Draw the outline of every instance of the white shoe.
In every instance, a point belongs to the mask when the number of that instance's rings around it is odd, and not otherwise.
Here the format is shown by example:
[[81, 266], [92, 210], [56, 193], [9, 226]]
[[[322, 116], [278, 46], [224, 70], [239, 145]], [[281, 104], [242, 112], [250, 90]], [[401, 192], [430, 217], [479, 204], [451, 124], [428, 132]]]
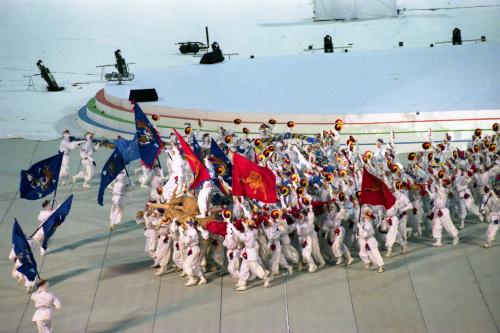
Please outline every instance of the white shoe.
[[347, 259], [347, 266], [350, 266], [352, 264], [353, 260], [352, 256], [348, 256]]
[[162, 268], [158, 269], [155, 273], [156, 276], [160, 276], [166, 274], [166, 270], [165, 268]]
[[76, 176], [72, 176], [72, 182], [73, 184], [76, 183], [76, 182], [78, 178], [78, 176], [74, 175]]
[[207, 284], [207, 282], [206, 278], [202, 276], [198, 282], [197, 285], [202, 285]]
[[189, 279], [185, 285], [186, 286], [193, 286], [197, 284], [198, 280], [194, 278], [189, 278]]
[[287, 268], [289, 275], [290, 277], [293, 273], [293, 266], [289, 265]]
[[388, 257], [390, 257], [392, 253], [392, 247], [389, 247], [387, 250], [387, 252], [385, 256]]
[[114, 224], [110, 224], [109, 226], [109, 230], [112, 231], [116, 229], [116, 225]]
[[183, 271], [182, 272], [180, 275], [180, 277], [184, 277], [188, 275], [185, 273], [187, 272]]
[[484, 245], [482, 246], [485, 248], [490, 248], [492, 246], [491, 243], [491, 242], [486, 241]]
[[236, 289], [236, 291], [246, 291], [247, 289], [246, 285], [239, 285]]
[[317, 269], [318, 267], [315, 265], [313, 265], [309, 267], [308, 272], [310, 273], [314, 273]]
[[338, 259], [337, 257], [336, 265], [341, 265], [343, 263], [343, 259], [344, 258], [340, 257]]
[[327, 263], [323, 260], [318, 266], [320, 268], [325, 266], [326, 264]]
[[462, 230], [463, 228], [464, 230], [464, 222], [462, 222], [458, 227], [458, 229]]
[[150, 268], [158, 268], [161, 266], [159, 264], [153, 263], [154, 264], [150, 265]]
[[405, 243], [403, 246], [402, 244], [401, 253], [402, 255], [406, 254], [407, 250], [407, 246]]
[[371, 268], [371, 264], [365, 264], [365, 265], [364, 269], [369, 270]]
[[384, 266], [380, 266], [377, 272], [379, 273], [383, 273], [384, 271]]
[[40, 250], [40, 254], [41, 256], [45, 256], [48, 251], [48, 247], [47, 250], [44, 250], [41, 246]]
[[442, 247], [443, 245], [441, 241], [441, 239], [438, 239], [431, 245], [437, 247]]
[[479, 215], [479, 221], [482, 222], [484, 221], [484, 216], [483, 215]]
[[457, 245], [459, 242], [459, 237], [458, 236], [454, 238], [453, 239], [453, 245]]

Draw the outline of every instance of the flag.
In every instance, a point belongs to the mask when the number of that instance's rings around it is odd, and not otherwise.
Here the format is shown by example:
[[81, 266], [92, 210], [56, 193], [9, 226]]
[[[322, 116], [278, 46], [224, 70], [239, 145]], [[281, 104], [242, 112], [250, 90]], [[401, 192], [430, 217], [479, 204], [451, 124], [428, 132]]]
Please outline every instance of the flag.
[[360, 204], [379, 205], [383, 205], [386, 209], [390, 209], [395, 203], [395, 198], [385, 183], [381, 180], [370, 173], [364, 168], [362, 177], [361, 190]]
[[35, 280], [37, 273], [37, 265], [32, 252], [31, 248], [21, 227], [15, 218], [12, 233], [12, 243], [14, 251], [21, 265], [17, 270], [28, 278], [28, 280], [33, 281]]
[[196, 155], [200, 160], [202, 159], [201, 154], [201, 148], [198, 143], [195, 136], [193, 134], [193, 150]]
[[[229, 159], [226, 155], [213, 139], [212, 139], [211, 143], [210, 154], [209, 158], [214, 167], [216, 174], [222, 178], [230, 187], [232, 183], [232, 172], [233, 168], [232, 164]], [[226, 187], [217, 180], [216, 184], [217, 184], [223, 193], [226, 193]]]
[[182, 149], [194, 174], [194, 180], [190, 187], [192, 189], [198, 187], [203, 181], [210, 180], [210, 175], [208, 171], [204, 165], [196, 155], [178, 132], [178, 131], [174, 129], [175, 134], [176, 134], [179, 141]]
[[129, 164], [130, 162], [135, 160], [140, 159], [139, 147], [137, 139], [137, 135], [134, 135], [134, 138], [131, 140], [127, 140], [121, 137], [113, 141], [116, 148], [119, 150], [122, 156], [125, 163], [125, 164]]
[[64, 221], [66, 217], [69, 213], [72, 205], [73, 195], [70, 195], [50, 216], [43, 224], [44, 240], [42, 246], [46, 251], [49, 238], [54, 234], [56, 230]]
[[99, 205], [103, 206], [103, 198], [105, 189], [117, 176], [125, 167], [125, 163], [117, 147], [115, 149], [110, 157], [109, 157], [102, 170], [101, 177], [100, 186], [98, 194], [98, 200]]
[[136, 129], [136, 136], [138, 144], [138, 147], [141, 159], [144, 165], [149, 169], [153, 167], [154, 162], [163, 149], [163, 143], [159, 134], [154, 127], [153, 127], [140, 107], [139, 104], [134, 102], [134, 109]]
[[244, 195], [265, 203], [276, 203], [277, 199], [276, 190], [276, 177], [270, 169], [266, 167], [261, 167], [240, 155], [235, 153], [233, 158], [232, 185], [233, 196]]
[[63, 153], [58, 153], [58, 154], [44, 160], [38, 162], [33, 165], [27, 170], [21, 170], [20, 191], [20, 197], [29, 200], [36, 200], [44, 197], [50, 194], [57, 188], [60, 170], [63, 157]]

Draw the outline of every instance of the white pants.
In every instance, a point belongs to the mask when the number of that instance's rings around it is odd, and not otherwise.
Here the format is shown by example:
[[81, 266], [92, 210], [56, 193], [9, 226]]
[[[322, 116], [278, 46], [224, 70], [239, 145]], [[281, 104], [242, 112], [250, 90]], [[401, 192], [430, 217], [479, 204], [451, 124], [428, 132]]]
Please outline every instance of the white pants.
[[120, 195], [113, 195], [112, 198], [112, 203], [110, 215], [110, 223], [111, 225], [115, 225], [121, 222], [123, 215], [123, 206], [122, 208], [123, 201], [123, 197]]
[[252, 274], [256, 276], [261, 279], [263, 279], [266, 273], [263, 267], [255, 261], [250, 261], [243, 259], [240, 269], [239, 274], [239, 279], [240, 285], [246, 285], [246, 282], [249, 278], [251, 273]]
[[[454, 238], [458, 237], [458, 230], [454, 225], [450, 217], [449, 211], [446, 207], [441, 209], [436, 209], [434, 212], [434, 218], [432, 221], [432, 232], [433, 238], [438, 239], [442, 239], [442, 230], [443, 228]], [[441, 211], [442, 216], [439, 216], [439, 211]]]
[[475, 215], [479, 218], [481, 215], [477, 206], [474, 202], [472, 195], [470, 197], [466, 199], [464, 198], [460, 198], [457, 200], [458, 204], [458, 215], [460, 219], [460, 224], [464, 223], [467, 213], [468, 212], [469, 212]]
[[366, 264], [370, 264], [372, 263], [380, 267], [384, 265], [383, 260], [378, 249], [378, 243], [374, 237], [371, 237], [367, 239], [359, 239], [359, 247], [360, 245], [359, 255], [362, 261]]
[[499, 228], [500, 218], [500, 213], [498, 212], [494, 212], [489, 214], [488, 219], [490, 222], [486, 231], [487, 241], [490, 242], [494, 241], [497, 232]]
[[189, 278], [198, 277], [203, 277], [203, 273], [202, 273], [199, 259], [200, 251], [199, 246], [193, 246], [185, 249], [186, 252], [183, 263], [183, 269]]
[[169, 263], [172, 252], [172, 242], [169, 238], [165, 239], [164, 237], [160, 237], [157, 243], [155, 264], [160, 266], [162, 267], [166, 267]]
[[[386, 238], [385, 246], [388, 248], [392, 248], [396, 240], [399, 244], [404, 245], [404, 240], [400, 232], [399, 226], [400, 222], [398, 218], [393, 216], [392, 218], [391, 216], [392, 225], [389, 225], [389, 228], [387, 233]], [[388, 222], [386, 218], [387, 224]]]
[[325, 263], [324, 259], [321, 253], [317, 233], [316, 231], [313, 231], [311, 235], [312, 245], [312, 255], [314, 259], [319, 265], [323, 266]]
[[88, 184], [91, 180], [93, 176], [94, 172], [93, 159], [91, 158], [81, 159], [82, 166], [82, 170], [76, 175], [75, 176], [76, 179], [82, 179], [84, 180], [84, 184]]
[[272, 273], [273, 274], [277, 274], [279, 273], [279, 269], [280, 267], [287, 268], [289, 267], [288, 263], [285, 257], [282, 252], [282, 249], [280, 244], [275, 244], [275, 246], [274, 251], [271, 247], [271, 257], [269, 261], [269, 268]]
[[180, 242], [176, 241], [174, 242], [173, 243], [173, 252], [172, 259], [177, 267], [180, 268], [184, 267], [183, 266], [182, 246], [182, 245]]
[[70, 170], [69, 155], [63, 155], [60, 171], [59, 178], [62, 182], [62, 185], [66, 184], [69, 174]]
[[38, 330], [38, 333], [51, 333], [52, 331], [52, 324], [51, 320], [41, 320], [36, 322]]
[[198, 205], [200, 214], [207, 216], [208, 214], [210, 204], [210, 200], [211, 188], [204, 188], [199, 192], [198, 197]]
[[350, 256], [350, 252], [347, 246], [343, 243], [343, 239], [342, 235], [336, 235], [335, 234], [333, 243], [331, 247], [333, 255], [338, 259], [342, 257], [344, 254], [347, 258], [348, 257]]
[[239, 278], [239, 272], [240, 264], [239, 257], [240, 251], [239, 249], [229, 250], [228, 248], [227, 253], [228, 264], [227, 268], [232, 278], [237, 279]]
[[305, 237], [307, 238], [303, 238], [301, 237], [299, 238], [300, 244], [302, 248], [302, 252], [301, 252], [303, 260], [304, 261], [308, 264], [309, 268], [309, 270], [313, 270], [317, 267], [313, 259], [312, 254], [312, 249], [313, 251], [312, 244], [312, 237], [310, 236]]

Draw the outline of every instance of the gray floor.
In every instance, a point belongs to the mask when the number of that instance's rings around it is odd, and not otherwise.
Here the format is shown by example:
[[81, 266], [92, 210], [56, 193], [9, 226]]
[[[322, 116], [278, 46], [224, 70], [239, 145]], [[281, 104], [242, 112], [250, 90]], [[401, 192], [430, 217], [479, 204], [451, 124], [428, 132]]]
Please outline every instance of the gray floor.
[[[138, 189], [129, 194], [125, 222], [111, 234], [107, 229], [110, 201], [109, 192], [105, 198], [105, 207], [96, 204], [96, 185], [88, 191], [75, 186], [73, 190], [75, 197], [71, 214], [54, 236], [47, 256], [42, 258], [36, 253], [41, 275], [51, 282], [51, 290], [63, 301], [63, 308], [55, 313], [55, 332], [334, 332], [497, 332], [500, 325], [500, 245], [487, 250], [482, 248], [486, 224], [468, 223], [458, 246], [430, 247], [430, 240], [411, 241], [407, 256], [398, 255], [385, 261], [387, 270], [384, 274], [365, 271], [358, 258], [350, 268], [328, 266], [313, 274], [297, 273], [290, 277], [277, 277], [270, 288], [265, 290], [258, 281], [245, 293], [236, 293], [233, 279], [209, 273], [207, 286], [186, 288], [177, 272], [157, 278], [149, 267], [150, 262], [143, 251], [143, 230], [132, 221], [136, 210], [141, 209], [147, 191]], [[11, 263], [7, 260], [13, 217], [17, 218], [27, 234], [35, 229], [40, 203], [18, 199], [19, 170], [56, 152], [59, 142], [39, 142], [16, 139], [0, 140], [0, 218], [0, 332], [35, 332], [35, 326], [31, 321], [33, 307], [23, 289], [10, 277]], [[111, 151], [104, 149], [96, 154], [99, 170]], [[69, 194], [71, 187], [59, 188], [58, 197], [61, 202]], [[76, 152], [72, 159], [73, 174], [79, 168]]]

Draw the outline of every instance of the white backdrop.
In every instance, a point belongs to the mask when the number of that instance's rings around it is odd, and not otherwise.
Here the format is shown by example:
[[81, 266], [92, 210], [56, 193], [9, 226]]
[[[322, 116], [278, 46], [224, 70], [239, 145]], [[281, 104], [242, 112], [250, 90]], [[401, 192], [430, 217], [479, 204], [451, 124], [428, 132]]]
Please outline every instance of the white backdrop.
[[316, 20], [320, 20], [343, 19], [347, 20], [354, 19], [368, 19], [384, 17], [396, 16], [396, 0], [314, 0], [314, 11]]

